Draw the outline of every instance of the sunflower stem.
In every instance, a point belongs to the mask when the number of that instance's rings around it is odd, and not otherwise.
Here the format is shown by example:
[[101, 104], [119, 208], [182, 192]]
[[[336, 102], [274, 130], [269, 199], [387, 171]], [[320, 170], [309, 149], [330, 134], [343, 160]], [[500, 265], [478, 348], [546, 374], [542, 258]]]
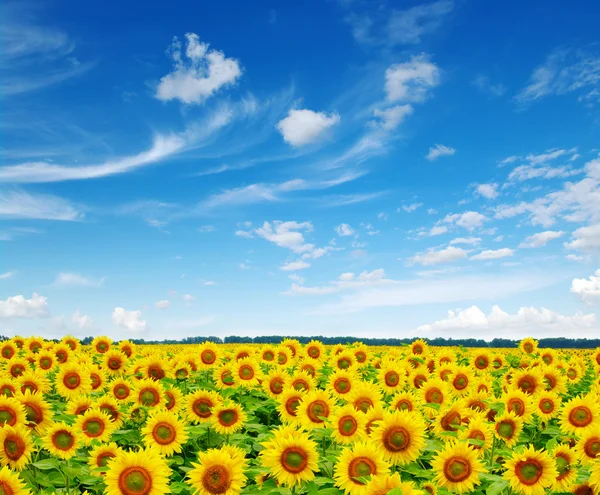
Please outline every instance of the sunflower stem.
[[207, 449], [211, 448], [210, 447], [210, 426], [208, 426], [207, 429]]

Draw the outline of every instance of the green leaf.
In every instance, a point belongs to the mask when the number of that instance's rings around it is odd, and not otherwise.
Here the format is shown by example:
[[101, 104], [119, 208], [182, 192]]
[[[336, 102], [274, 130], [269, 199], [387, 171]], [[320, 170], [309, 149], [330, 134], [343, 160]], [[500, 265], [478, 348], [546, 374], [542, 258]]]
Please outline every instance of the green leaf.
[[60, 464], [58, 460], [53, 458], [47, 458], [49, 459], [44, 459], [36, 462], [31, 465], [35, 466], [39, 469], [44, 470], [58, 469]]
[[486, 495], [498, 495], [504, 491], [509, 485], [509, 481], [502, 479], [501, 480], [491, 484], [491, 485], [487, 487], [486, 492], [485, 490]]

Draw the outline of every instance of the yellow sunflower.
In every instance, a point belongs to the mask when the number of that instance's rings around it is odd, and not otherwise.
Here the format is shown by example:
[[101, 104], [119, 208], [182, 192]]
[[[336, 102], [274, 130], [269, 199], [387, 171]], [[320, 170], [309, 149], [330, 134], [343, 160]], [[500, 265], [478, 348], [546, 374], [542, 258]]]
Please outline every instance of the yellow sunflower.
[[448, 405], [439, 412], [434, 421], [433, 430], [437, 436], [443, 440], [448, 441], [455, 439], [466, 415], [466, 410], [462, 402], [458, 401]]
[[518, 389], [509, 390], [509, 391], [501, 397], [505, 405], [506, 411], [511, 412], [518, 416], [526, 423], [531, 419], [535, 409], [531, 396]]
[[395, 394], [392, 398], [390, 402], [390, 408], [393, 409], [403, 411], [416, 411], [420, 407], [421, 403], [421, 399], [414, 392], [410, 391], [403, 391]]
[[545, 389], [544, 377], [541, 371], [537, 368], [530, 368], [528, 369], [518, 370], [513, 373], [511, 379], [511, 387], [517, 388], [527, 394], [535, 394]]
[[345, 399], [361, 412], [366, 413], [369, 409], [382, 403], [382, 393], [379, 388], [374, 387], [373, 384], [362, 382], [358, 382], [352, 387], [352, 391], [346, 396], [343, 398]]
[[51, 388], [51, 384], [44, 374], [38, 370], [28, 370], [18, 377], [15, 381], [22, 393], [28, 390], [33, 393], [38, 392], [42, 394], [47, 393]]
[[95, 365], [91, 363], [87, 368], [87, 373], [89, 374], [91, 387], [91, 391], [101, 391], [105, 388], [106, 384], [106, 373]]
[[188, 420], [195, 423], [211, 422], [214, 408], [222, 402], [222, 397], [216, 392], [204, 390], [199, 390], [185, 397], [185, 404]]
[[176, 361], [173, 365], [171, 373], [173, 377], [179, 380], [187, 380], [190, 376], [192, 371], [191, 367], [187, 362], [183, 361]]
[[131, 401], [132, 397], [133, 387], [130, 381], [124, 378], [120, 377], [110, 382], [109, 389], [113, 397], [120, 402], [127, 402]]
[[525, 450], [513, 453], [512, 457], [504, 461], [505, 472], [503, 476], [510, 484], [512, 490], [517, 493], [525, 495], [544, 495], [555, 482], [558, 474], [554, 460], [546, 451], [538, 451], [532, 446], [528, 446]]
[[512, 412], [505, 412], [501, 415], [497, 415], [495, 418], [495, 424], [494, 428], [495, 434], [499, 439], [504, 440], [507, 446], [510, 447], [514, 446], [517, 442], [523, 427], [523, 420]]
[[8, 377], [0, 377], [0, 396], [12, 397], [16, 394], [18, 389], [13, 379]]
[[472, 353], [472, 363], [475, 368], [480, 372], [488, 371], [492, 365], [492, 356], [490, 352], [486, 350], [477, 350]]
[[78, 365], [73, 363], [74, 364], [66, 364], [60, 367], [55, 379], [55, 386], [58, 393], [69, 400], [80, 395], [89, 393], [91, 390], [91, 382], [89, 373], [81, 369]]
[[118, 375], [123, 373], [126, 371], [127, 363], [127, 356], [122, 352], [118, 350], [114, 349], [110, 350], [103, 354], [102, 360], [103, 368], [111, 375]]
[[188, 438], [185, 424], [180, 420], [176, 414], [165, 410], [154, 410], [147, 419], [146, 425], [141, 430], [146, 447], [151, 448], [157, 448], [163, 456], [169, 456], [181, 452], [183, 443], [184, 445]]
[[119, 405], [115, 399], [109, 396], [99, 398], [94, 404], [94, 407], [99, 409], [99, 410], [107, 413], [110, 417], [113, 423], [118, 427], [125, 421], [125, 417], [122, 411], [120, 410]]
[[45, 371], [45, 372], [50, 371], [53, 369], [57, 362], [56, 358], [53, 353], [43, 350], [36, 354], [36, 364], [39, 369]]
[[237, 361], [234, 366], [234, 379], [237, 384], [242, 386], [251, 388], [258, 384], [261, 377], [260, 372], [260, 368], [257, 362], [252, 358], [243, 358]]
[[410, 346], [410, 350], [413, 355], [420, 356], [427, 354], [428, 350], [428, 345], [425, 341], [421, 339], [416, 339]]
[[147, 378], [136, 381], [134, 390], [132, 395], [135, 403], [142, 406], [153, 407], [163, 406], [165, 401], [163, 385], [158, 381]]
[[437, 409], [425, 406], [428, 404], [438, 405], [440, 408], [446, 405], [451, 399], [452, 395], [448, 387], [447, 383], [437, 378], [432, 378], [423, 384], [419, 391], [422, 399], [423, 406], [423, 410], [427, 416], [432, 417], [437, 414]]
[[135, 354], [136, 346], [131, 342], [127, 340], [125, 340], [120, 342], [118, 346], [119, 350], [125, 354], [127, 358], [131, 358]]
[[561, 394], [565, 393], [567, 390], [566, 378], [556, 366], [553, 365], [549, 366], [545, 366], [541, 367], [540, 371], [545, 385], [546, 390], [555, 392]]
[[45, 448], [54, 456], [64, 460], [68, 460], [74, 456], [77, 450], [80, 445], [80, 441], [77, 435], [75, 428], [63, 422], [57, 422], [47, 428], [42, 438], [42, 442]]
[[311, 340], [304, 348], [304, 355], [308, 358], [315, 360], [319, 360], [325, 357], [325, 346], [319, 341], [315, 340]]
[[44, 339], [43, 339], [39, 337], [31, 337], [26, 340], [24, 347], [27, 350], [35, 354], [36, 353], [43, 349], [44, 345]]
[[538, 341], [533, 339], [533, 338], [528, 337], [526, 338], [521, 340], [519, 344], [519, 349], [524, 353], [528, 354], [532, 354], [537, 350], [538, 346]]
[[310, 392], [316, 388], [316, 383], [313, 377], [304, 371], [295, 371], [292, 375], [288, 380], [288, 385], [292, 387], [297, 390], [305, 392]]
[[492, 447], [493, 439], [493, 433], [491, 425], [481, 416], [475, 416], [470, 418], [469, 422], [466, 426], [466, 428], [458, 433], [458, 438], [466, 441], [477, 451], [480, 456], [484, 455], [486, 450]]
[[545, 421], [549, 421], [553, 418], [557, 416], [560, 410], [561, 402], [561, 398], [556, 392], [548, 391], [543, 391], [534, 396], [535, 413], [539, 418]]
[[264, 390], [270, 397], [276, 398], [283, 392], [290, 377], [285, 373], [279, 370], [274, 370], [266, 375], [264, 380], [262, 384]]
[[382, 452], [378, 450], [376, 446], [369, 442], [357, 442], [351, 447], [347, 447], [343, 449], [334, 468], [334, 473], [335, 485], [346, 492], [349, 495], [364, 495], [367, 491], [367, 481], [362, 481], [372, 477], [389, 473], [389, 465], [384, 459]]
[[335, 396], [342, 398], [346, 397], [352, 390], [359, 380], [354, 372], [347, 370], [337, 370], [329, 376], [328, 383], [326, 388]]
[[212, 420], [213, 420], [212, 426], [219, 434], [227, 435], [239, 431], [247, 420], [247, 415], [240, 405], [229, 401], [218, 404], [213, 410]]
[[366, 422], [365, 426], [365, 430], [368, 436], [370, 436], [378, 423], [383, 420], [384, 412], [383, 408], [380, 404], [368, 409], [364, 415]]
[[106, 488], [105, 495], [162, 495], [169, 492], [168, 484], [171, 471], [158, 451], [154, 449], [147, 449], [138, 451], [122, 452], [113, 459], [109, 461], [105, 478]]
[[105, 475], [107, 463], [111, 460], [124, 451], [114, 442], [98, 445], [89, 451], [88, 465], [93, 471]]
[[52, 414], [50, 404], [45, 400], [44, 400], [42, 395], [38, 393], [31, 393], [28, 389], [24, 394], [22, 393], [15, 396], [17, 400], [21, 403], [25, 411], [26, 420], [25, 424], [39, 433], [43, 432], [47, 426], [51, 424], [52, 420]]
[[9, 360], [16, 354], [18, 349], [16, 345], [12, 342], [9, 340], [10, 341], [5, 341], [0, 344], [0, 356], [4, 359]]
[[190, 484], [194, 490], [194, 495], [238, 495], [241, 491], [246, 482], [246, 477], [244, 471], [246, 464], [242, 451], [233, 447], [217, 449], [211, 449], [205, 452], [200, 452], [198, 456], [198, 463], [192, 463], [193, 468], [187, 474]]
[[589, 481], [589, 483], [599, 491], [600, 491], [600, 462], [595, 462], [592, 467], [591, 470]]
[[91, 408], [77, 418], [76, 424], [76, 428], [84, 445], [89, 446], [95, 440], [96, 440], [102, 443], [109, 441], [111, 435], [117, 426], [113, 423], [109, 414], [96, 408]]
[[22, 470], [25, 466], [29, 463], [33, 449], [33, 443], [28, 429], [22, 425], [18, 425], [14, 427], [5, 424], [0, 430], [0, 463], [3, 466], [9, 465], [11, 469], [18, 471]]
[[575, 482], [577, 478], [577, 454], [567, 445], [562, 444], [554, 448], [551, 454], [554, 459], [558, 473], [553, 488], [553, 490], [557, 492], [563, 492], [569, 490], [570, 488]]
[[562, 431], [567, 434], [576, 435], [580, 435], [590, 429], [600, 427], [600, 405], [590, 396], [578, 396], [563, 404], [560, 416], [560, 426]]
[[82, 396], [71, 400], [67, 404], [65, 412], [71, 415], [78, 416], [84, 414], [87, 410], [91, 408], [93, 404], [92, 398], [88, 396]]
[[143, 377], [153, 380], [158, 381], [164, 378], [171, 378], [170, 374], [170, 370], [162, 356], [156, 354], [152, 354], [140, 362], [140, 371]]
[[183, 404], [183, 396], [181, 392], [178, 388], [174, 388], [170, 389], [165, 389], [165, 408], [169, 411], [176, 413], [180, 410]]
[[417, 459], [422, 452], [425, 446], [425, 437], [426, 425], [421, 415], [415, 412], [401, 411], [395, 411], [384, 413], [383, 418], [373, 429], [370, 435], [371, 441], [374, 442], [379, 452], [381, 452], [386, 460], [393, 464], [405, 465]]
[[8, 375], [13, 378], [17, 378], [25, 372], [30, 369], [30, 365], [28, 360], [23, 358], [15, 357], [8, 362], [6, 370]]
[[392, 489], [398, 489], [402, 495], [423, 495], [423, 491], [416, 488], [414, 483], [408, 481], [402, 482], [399, 472], [392, 474], [383, 474], [372, 477], [366, 488], [366, 495], [387, 495]]
[[230, 362], [226, 362], [214, 368], [213, 367], [212, 376], [217, 388], [221, 390], [238, 386], [235, 380], [234, 369], [234, 365]]
[[306, 429], [310, 429], [322, 427], [326, 427], [326, 421], [332, 412], [335, 404], [328, 392], [321, 390], [316, 390], [303, 396], [297, 410], [297, 416], [300, 422]]
[[305, 394], [289, 387], [283, 391], [277, 398], [278, 402], [279, 402], [278, 409], [282, 422], [294, 423], [299, 421], [298, 412], [298, 408]]
[[11, 426], [18, 426], [26, 423], [26, 414], [22, 403], [16, 398], [0, 395], [0, 426], [8, 425]]
[[260, 453], [260, 459], [262, 466], [269, 469], [272, 475], [276, 478], [279, 483], [289, 486], [294, 486], [303, 481], [309, 481], [314, 479], [314, 472], [318, 470], [318, 463], [319, 457], [316, 448], [316, 443], [307, 436], [309, 435], [297, 433], [293, 435], [277, 435], [273, 440], [263, 443], [264, 448]]
[[19, 477], [17, 473], [12, 472], [6, 465], [0, 471], [0, 491], [8, 495], [31, 495], [30, 490], [26, 488], [24, 483]]
[[480, 484], [479, 474], [487, 472], [475, 449], [466, 443], [462, 442], [452, 442], [446, 444], [445, 448], [438, 452], [431, 462], [432, 470], [436, 473], [435, 478], [438, 485], [445, 488], [451, 492], [460, 494], [473, 491], [475, 487]]
[[353, 368], [356, 364], [356, 358], [352, 352], [348, 350], [344, 350], [333, 359], [333, 365], [334, 369], [339, 369], [348, 370]]
[[91, 344], [91, 348], [96, 352], [102, 354], [107, 353], [110, 349], [112, 344], [112, 340], [108, 337], [103, 336], [99, 336], [94, 338]]
[[578, 455], [582, 465], [589, 466], [593, 464], [596, 459], [600, 459], [600, 428], [592, 428], [594, 429], [589, 429], [581, 435], [574, 450]]
[[220, 351], [218, 346], [211, 342], [205, 342], [201, 344], [198, 350], [198, 364], [200, 369], [206, 369], [211, 368], [218, 365]]
[[338, 443], [346, 445], [362, 439], [366, 433], [366, 419], [364, 414], [359, 413], [352, 405], [348, 404], [347, 405], [334, 409], [333, 413], [329, 416], [329, 421], [332, 428], [332, 438]]
[[453, 365], [451, 369], [453, 374], [449, 378], [448, 383], [452, 392], [458, 396], [463, 396], [469, 394], [475, 381], [475, 378], [473, 373], [469, 367]]
[[377, 381], [381, 388], [383, 389], [384, 393], [390, 395], [395, 393], [404, 388], [406, 377], [396, 361], [385, 360], [382, 363], [377, 375]]

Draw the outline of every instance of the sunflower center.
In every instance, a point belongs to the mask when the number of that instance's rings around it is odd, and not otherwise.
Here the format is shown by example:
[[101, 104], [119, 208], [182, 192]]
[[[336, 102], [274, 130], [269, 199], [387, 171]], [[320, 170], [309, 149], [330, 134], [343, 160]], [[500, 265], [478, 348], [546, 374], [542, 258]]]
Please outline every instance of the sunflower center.
[[153, 379], [156, 380], [160, 380], [165, 377], [165, 371], [158, 365], [152, 365], [148, 367], [148, 376]]
[[[486, 438], [483, 432], [479, 430], [474, 430], [469, 433], [468, 438], [485, 442]], [[481, 447], [482, 446], [475, 445], [471, 445], [476, 449], [480, 449]]]
[[521, 461], [517, 464], [515, 469], [515, 473], [520, 482], [528, 486], [534, 485], [540, 478], [543, 473], [543, 467], [537, 460], [533, 459], [528, 459]]
[[407, 399], [402, 399], [396, 403], [396, 409], [402, 411], [412, 411], [413, 407], [411, 401]]
[[525, 343], [523, 347], [526, 353], [532, 353], [534, 349], [533, 350], [533, 345], [530, 343]]
[[317, 359], [320, 355], [320, 351], [317, 347], [313, 346], [312, 346], [308, 349], [308, 353], [312, 358]]
[[80, 384], [81, 383], [81, 379], [79, 375], [75, 372], [71, 372], [64, 375], [63, 382], [64, 386], [69, 389], [72, 390], [76, 389]]
[[67, 352], [63, 350], [58, 350], [60, 351], [56, 352], [56, 356], [58, 360], [60, 363], [64, 363], [67, 360], [68, 356]]
[[388, 451], [395, 452], [401, 452], [408, 448], [411, 442], [411, 436], [408, 430], [401, 426], [396, 425], [389, 428], [383, 433], [383, 442], [384, 446]]
[[296, 416], [297, 414], [297, 409], [300, 403], [300, 397], [296, 396], [295, 396], [288, 398], [285, 404], [286, 411], [292, 416]]
[[176, 436], [176, 432], [172, 425], [165, 422], [159, 422], [154, 428], [152, 434], [154, 439], [158, 444], [163, 445], [167, 445], [171, 443], [175, 440]]
[[0, 425], [8, 424], [13, 427], [16, 422], [16, 415], [15, 411], [8, 407], [1, 407], [0, 410]]
[[59, 430], [53, 434], [52, 438], [52, 442], [55, 448], [63, 451], [67, 451], [72, 448], [75, 442], [75, 438], [73, 436], [69, 431], [63, 430]]
[[448, 459], [444, 464], [444, 474], [446, 478], [455, 483], [459, 483], [467, 479], [471, 475], [472, 471], [471, 465], [468, 459], [461, 457], [456, 456]]
[[0, 481], [0, 495], [15, 495], [15, 491], [13, 489], [8, 483], [4, 481]]
[[440, 371], [440, 378], [444, 381], [448, 381], [449, 377], [451, 374], [452, 373], [451, 370], [447, 369]]
[[368, 411], [369, 408], [373, 407], [373, 405], [374, 405], [372, 400], [366, 397], [362, 397], [362, 398], [357, 399], [354, 403], [355, 406], [364, 413]]
[[427, 391], [425, 395], [426, 402], [430, 403], [434, 403], [441, 404], [443, 401], [443, 397], [444, 399], [443, 393], [437, 388], [432, 388], [428, 390]]
[[102, 384], [102, 381], [101, 377], [97, 374], [96, 373], [92, 373], [90, 376], [91, 380], [92, 389], [95, 390]]
[[528, 393], [532, 393], [534, 392], [536, 387], [535, 383], [535, 379], [533, 377], [525, 376], [519, 380], [517, 385], [523, 392]]
[[171, 410], [174, 406], [176, 401], [174, 396], [172, 392], [168, 391], [165, 393], [166, 397], [166, 402], [165, 407], [166, 405], [167, 410]]
[[308, 462], [308, 455], [306, 451], [299, 447], [289, 447], [283, 451], [280, 460], [281, 464], [287, 472], [295, 473], [299, 473], [306, 469]]
[[489, 363], [487, 359], [485, 357], [481, 356], [476, 359], [475, 364], [478, 369], [482, 370], [488, 367]]
[[108, 344], [105, 342], [99, 342], [96, 346], [96, 348], [98, 352], [103, 353], [107, 351], [108, 349]]
[[600, 452], [600, 437], [597, 436], [590, 438], [585, 442], [584, 449], [585, 454], [589, 457], [593, 459], [597, 457]]
[[47, 370], [52, 366], [52, 362], [51, 358], [47, 357], [43, 357], [40, 361], [40, 366], [42, 369]]
[[568, 458], [562, 454], [558, 454], [555, 459], [556, 461], [556, 465], [559, 475], [556, 479], [560, 481], [570, 472], [570, 463]]
[[42, 347], [42, 345], [36, 342], [37, 343], [32, 343], [30, 346], [30, 350], [34, 353], [35, 353], [39, 352]]
[[228, 370], [221, 374], [221, 382], [228, 386], [234, 385], [234, 379], [232, 373]]
[[423, 375], [418, 375], [414, 377], [413, 382], [415, 388], [420, 389], [423, 385], [423, 384], [427, 382], [427, 377]]
[[551, 413], [555, 408], [554, 402], [550, 399], [546, 398], [540, 401], [540, 409], [545, 413]]
[[278, 377], [274, 378], [270, 381], [269, 386], [271, 392], [276, 395], [280, 394], [283, 391], [283, 387], [284, 383], [282, 379]]
[[573, 426], [580, 427], [585, 427], [589, 425], [592, 421], [592, 413], [590, 409], [586, 406], [578, 406], [573, 408], [569, 414], [569, 421]]
[[567, 371], [567, 376], [571, 379], [573, 380], [574, 379], [577, 377], [577, 372], [575, 369], [571, 368]]
[[400, 378], [399, 374], [395, 371], [388, 371], [385, 375], [385, 382], [388, 387], [393, 387], [397, 386], [400, 380]]
[[114, 392], [116, 398], [122, 400], [126, 398], [130, 395], [130, 390], [126, 385], [120, 384], [115, 387]]
[[98, 455], [96, 462], [97, 467], [105, 467], [108, 463], [109, 459], [117, 457], [114, 453], [110, 452], [105, 452]]
[[468, 385], [468, 378], [463, 374], [459, 374], [454, 378], [453, 383], [454, 388], [458, 390], [462, 390], [465, 389]]
[[308, 405], [307, 410], [307, 415], [313, 423], [323, 423], [323, 419], [321, 417], [329, 417], [329, 406], [325, 401], [321, 400], [315, 400]]
[[25, 369], [22, 365], [18, 364], [11, 366], [11, 373], [13, 377], [17, 377], [21, 375], [22, 375], [25, 370]]
[[337, 392], [342, 394], [346, 393], [350, 390], [351, 386], [350, 380], [349, 380], [345, 378], [338, 378], [334, 383], [334, 387]]
[[338, 360], [338, 368], [343, 369], [348, 369], [351, 365], [351, 361], [347, 358], [342, 358]]
[[0, 391], [2, 395], [9, 397], [11, 397], [14, 395], [15, 391], [14, 387], [13, 387], [9, 384], [5, 384], [1, 389]]
[[288, 359], [288, 355], [284, 352], [280, 352], [277, 354], [278, 358], [278, 364], [283, 364], [287, 363]]
[[557, 381], [555, 377], [551, 375], [545, 375], [544, 377], [544, 381], [546, 385], [546, 390], [551, 390], [555, 388], [557, 384]]
[[253, 368], [249, 365], [242, 365], [239, 370], [239, 377], [245, 380], [250, 380], [254, 377], [255, 373]]
[[109, 360], [108, 365], [109, 368], [114, 371], [120, 369], [122, 362], [121, 364], [121, 360], [115, 357]]
[[461, 424], [462, 419], [459, 413], [455, 411], [451, 411], [442, 417], [441, 424], [442, 428], [446, 431], [457, 431], [456, 427]]
[[515, 430], [515, 425], [512, 421], [508, 420], [503, 420], [498, 423], [496, 427], [497, 433], [503, 438], [509, 440], [514, 436]]
[[133, 467], [129, 467], [123, 470], [119, 477], [119, 489], [123, 495], [147, 495], [151, 492], [153, 484], [150, 472], [139, 466], [135, 466]]
[[234, 425], [238, 420], [238, 412], [232, 409], [228, 409], [220, 412], [218, 418], [220, 424], [227, 427]]
[[413, 349], [413, 354], [414, 354], [418, 355], [423, 353], [423, 348], [420, 344], [416, 344], [415, 346], [414, 344], [412, 351]]
[[375, 463], [370, 458], [361, 456], [353, 459], [350, 463], [348, 467], [348, 473], [353, 482], [357, 484], [364, 485], [364, 482], [358, 480], [357, 478], [366, 477], [377, 473], [377, 468]]
[[202, 478], [202, 484], [206, 491], [215, 495], [219, 495], [227, 492], [231, 484], [229, 473], [226, 467], [221, 465], [213, 465], [206, 470]]
[[209, 399], [201, 398], [196, 400], [193, 404], [193, 410], [196, 415], [202, 418], [207, 418], [211, 416], [211, 409], [213, 405]]
[[90, 419], [85, 422], [83, 426], [84, 432], [90, 437], [96, 437], [101, 436], [105, 428], [104, 422], [99, 419]]
[[201, 354], [201, 359], [204, 364], [213, 364], [216, 360], [216, 355], [214, 351], [206, 349], [208, 350], [204, 350]]
[[139, 396], [141, 403], [146, 406], [153, 406], [157, 405], [160, 401], [159, 395], [157, 391], [152, 389], [144, 389], [140, 392]]
[[293, 386], [295, 390], [301, 391], [308, 390], [309, 386], [307, 382], [301, 379], [298, 379], [293, 382]]
[[2, 350], [2, 356], [7, 359], [9, 359], [14, 355], [15, 351], [10, 347], [4, 347]]
[[15, 435], [7, 436], [4, 442], [4, 452], [6, 456], [11, 460], [15, 461], [19, 459], [24, 453], [26, 448], [25, 444], [21, 437]]
[[263, 360], [268, 361], [272, 361], [275, 357], [274, 353], [271, 351], [265, 351], [263, 354]]
[[594, 495], [594, 490], [588, 485], [584, 484], [579, 486], [574, 489], [573, 493], [576, 495]]
[[508, 411], [514, 412], [517, 416], [521, 416], [524, 414], [525, 410], [525, 406], [524, 402], [520, 399], [516, 398], [513, 398], [508, 401], [507, 406]]
[[132, 356], [133, 350], [128, 346], [124, 346], [120, 349], [128, 358]]
[[111, 418], [112, 421], [115, 421], [119, 416], [119, 412], [112, 406], [108, 404], [104, 404], [106, 405], [101, 405], [100, 410], [107, 413]]
[[346, 436], [352, 436], [356, 432], [358, 428], [358, 424], [355, 418], [349, 415], [339, 418], [338, 424], [338, 428], [341, 435]]

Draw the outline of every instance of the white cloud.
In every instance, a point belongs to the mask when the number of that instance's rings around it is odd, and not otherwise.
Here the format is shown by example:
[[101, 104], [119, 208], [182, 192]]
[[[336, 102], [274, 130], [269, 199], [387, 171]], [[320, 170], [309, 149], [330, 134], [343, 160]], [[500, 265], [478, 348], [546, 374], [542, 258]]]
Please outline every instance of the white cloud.
[[182, 53], [182, 46], [180, 41], [174, 36], [169, 52], [174, 64], [173, 71], [160, 79], [156, 92], [156, 98], [166, 102], [175, 99], [187, 104], [199, 104], [203, 103], [220, 89], [234, 84], [243, 73], [238, 61], [232, 58], [226, 58], [223, 52], [209, 49], [209, 44], [200, 42], [198, 35], [189, 32], [185, 36], [187, 41], [185, 53]]
[[417, 254], [410, 259], [411, 262], [426, 266], [456, 261], [467, 257], [467, 252], [461, 248], [457, 248], [453, 246], [450, 246], [439, 250], [431, 249], [425, 252]]
[[440, 25], [444, 17], [448, 15], [453, 9], [454, 5], [453, 1], [449, 0], [440, 0], [435, 2], [419, 5], [403, 10], [394, 10], [389, 18], [389, 22], [387, 27], [388, 41], [395, 44], [415, 44], [421, 42], [421, 37], [437, 29]]
[[91, 317], [85, 314], [81, 314], [79, 310], [76, 310], [72, 315], [71, 320], [76, 326], [79, 330], [89, 330], [94, 328], [94, 323]]
[[299, 275], [295, 273], [293, 273], [289, 275], [288, 278], [301, 285], [305, 283], [305, 279]]
[[502, 248], [495, 250], [485, 250], [481, 252], [476, 255], [470, 257], [470, 260], [491, 260], [503, 258], [513, 256], [515, 251], [509, 248]]
[[310, 254], [317, 250], [316, 246], [305, 242], [304, 235], [301, 231], [308, 232], [312, 231], [314, 226], [309, 222], [303, 222], [301, 223], [293, 221], [284, 222], [276, 221], [272, 223], [264, 222], [263, 226], [254, 230], [256, 235], [269, 241], [280, 247], [289, 249], [298, 254], [306, 253]]
[[217, 228], [211, 225], [206, 225], [202, 226], [197, 229], [199, 233], [209, 233], [217, 231]]
[[184, 301], [189, 303], [190, 302], [196, 299], [195, 298], [193, 295], [189, 294], [185, 294], [183, 297]]
[[488, 76], [482, 74], [478, 74], [471, 82], [480, 92], [485, 93], [493, 97], [499, 97], [503, 95], [508, 89], [501, 83], [494, 84]]
[[573, 279], [571, 287], [571, 292], [577, 295], [582, 302], [589, 305], [600, 305], [600, 268], [594, 273], [596, 274], [590, 276], [589, 279]]
[[415, 211], [422, 206], [423, 206], [423, 203], [411, 203], [413, 204], [405, 205], [401, 206], [398, 210], [398, 211], [402, 210], [406, 212], [413, 212]]
[[476, 334], [478, 338], [491, 339], [498, 336], [505, 338], [519, 339], [529, 336], [538, 338], [543, 337], [585, 336], [592, 337], [597, 330], [597, 324], [595, 315], [577, 313], [572, 316], [566, 316], [544, 308], [522, 307], [514, 314], [510, 314], [504, 311], [498, 306], [494, 306], [488, 316], [475, 305], [461, 311], [449, 311], [447, 318], [427, 325], [423, 325], [417, 328], [417, 332], [425, 336], [435, 335], [448, 336], [455, 338], [469, 338]]
[[350, 236], [354, 234], [356, 232], [351, 228], [352, 227], [348, 224], [343, 223], [343, 224], [338, 225], [335, 229], [338, 235], [341, 236]]
[[239, 230], [235, 232], [235, 235], [239, 237], [250, 238], [254, 238], [254, 235], [250, 232], [245, 231], [241, 230]]
[[549, 242], [556, 239], [561, 237], [566, 233], [563, 231], [553, 231], [549, 230], [551, 231], [546, 231], [537, 233], [527, 237], [524, 240], [518, 247], [525, 248], [536, 248], [544, 246]]
[[422, 102], [427, 98], [429, 90], [440, 84], [440, 70], [434, 63], [430, 62], [428, 54], [422, 54], [413, 56], [408, 62], [392, 65], [386, 70], [385, 77], [385, 89], [388, 101], [393, 102], [401, 101], [406, 102]]
[[5, 280], [13, 277], [15, 273], [16, 272], [6, 272], [0, 274], [0, 280]]
[[469, 237], [463, 238], [465, 237], [461, 238], [456, 238], [450, 241], [450, 245], [460, 244], [475, 245], [481, 242], [481, 238], [477, 237]]
[[394, 281], [386, 278], [385, 273], [383, 269], [375, 269], [370, 272], [366, 271], [361, 272], [357, 277], [355, 273], [350, 272], [344, 273], [339, 276], [337, 280], [332, 281], [329, 285], [313, 287], [308, 287], [296, 284], [292, 284], [292, 288], [282, 294], [287, 295], [323, 295], [332, 294], [347, 290], [357, 290], [363, 288], [396, 283]]
[[499, 195], [498, 188], [498, 184], [494, 183], [488, 184], [480, 184], [476, 185], [475, 190], [476, 195], [481, 196], [487, 199], [495, 199]]
[[289, 143], [293, 146], [298, 147], [313, 143], [323, 136], [326, 131], [340, 122], [340, 117], [337, 113], [328, 114], [321, 112], [316, 112], [306, 109], [290, 109], [288, 115], [277, 124], [277, 128], [282, 135], [285, 142]]
[[451, 156], [456, 153], [456, 149], [441, 144], [437, 144], [434, 146], [429, 148], [429, 151], [426, 157], [427, 160], [432, 161], [442, 156]]
[[569, 249], [579, 250], [583, 252], [596, 253], [600, 252], [600, 223], [579, 228], [572, 233], [573, 240], [564, 245]]
[[169, 308], [171, 304], [170, 301], [166, 300], [160, 300], [155, 303], [155, 307], [158, 309], [165, 309]]
[[205, 281], [202, 283], [206, 286], [212, 286], [216, 284], [214, 281]]
[[141, 311], [128, 311], [120, 307], [116, 307], [112, 314], [112, 320], [114, 324], [133, 332], [140, 332], [145, 330], [147, 326], [147, 322], [143, 320]]
[[22, 295], [12, 296], [4, 300], [0, 300], [0, 318], [42, 318], [49, 317], [49, 309], [47, 301], [47, 298], [34, 292], [31, 299], [27, 299]]
[[565, 257], [567, 260], [574, 261], [583, 261], [587, 258], [586, 257], [578, 255], [572, 254], [570, 254]]
[[449, 223], [453, 223], [459, 226], [464, 228], [469, 231], [472, 231], [483, 226], [484, 222], [488, 220], [486, 216], [474, 211], [469, 211], [459, 214], [448, 214], [443, 220], [444, 222]]
[[282, 267], [281, 265], [280, 270], [287, 271], [293, 271], [305, 269], [310, 267], [311, 265], [308, 263], [302, 260], [298, 260], [296, 261], [290, 262], [286, 262]]
[[441, 235], [447, 232], [448, 232], [448, 228], [446, 226], [442, 225], [435, 225], [429, 230], [421, 230], [418, 234], [419, 237], [428, 237]]
[[98, 280], [93, 280], [81, 275], [74, 273], [67, 273], [63, 272], [58, 274], [56, 279], [52, 285], [56, 287], [97, 287], [101, 286], [104, 282], [106, 278], [102, 278]]
[[376, 108], [373, 112], [374, 116], [378, 119], [375, 123], [380, 125], [383, 130], [391, 131], [403, 123], [406, 117], [412, 114], [414, 110], [412, 106], [408, 104], [403, 105], [398, 105], [383, 109]]
[[57, 196], [44, 194], [31, 194], [21, 190], [15, 189], [2, 189], [0, 192], [0, 217], [11, 218], [41, 219], [45, 220], [76, 221], [82, 220], [85, 214], [80, 208]]

